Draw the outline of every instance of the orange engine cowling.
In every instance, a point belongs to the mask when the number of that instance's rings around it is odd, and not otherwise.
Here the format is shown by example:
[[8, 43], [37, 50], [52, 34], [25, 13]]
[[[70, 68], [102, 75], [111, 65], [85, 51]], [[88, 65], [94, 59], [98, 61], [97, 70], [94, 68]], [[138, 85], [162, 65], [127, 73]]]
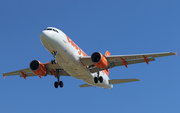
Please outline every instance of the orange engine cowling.
[[102, 55], [102, 54], [98, 52], [94, 52], [91, 56], [91, 60], [96, 67], [101, 68], [106, 68], [108, 66], [108, 62], [104, 55]]
[[41, 76], [47, 75], [46, 74], [47, 72], [45, 67], [44, 64], [37, 60], [33, 60], [30, 64], [30, 68], [34, 74]]

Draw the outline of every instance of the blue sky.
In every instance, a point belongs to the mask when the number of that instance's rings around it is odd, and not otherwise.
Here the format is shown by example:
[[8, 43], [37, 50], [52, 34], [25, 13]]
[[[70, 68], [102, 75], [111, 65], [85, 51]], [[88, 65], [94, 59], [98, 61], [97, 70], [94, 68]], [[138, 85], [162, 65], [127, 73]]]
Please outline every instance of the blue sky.
[[[172, 52], [179, 52], [180, 44], [180, 31], [180, 17], [179, 13], [180, 9], [180, 0], [175, 0], [171, 1], [165, 0], [111, 0], [93, 0], [89, 1], [81, 0], [66, 0], [52, 1], [48, 0], [30, 1], [19, 0], [15, 1], [12, 0], [8, 1], [0, 1], [0, 33], [1, 43], [0, 48], [1, 54], [0, 56], [1, 60], [0, 73], [22, 69], [29, 67], [29, 63], [35, 59], [39, 60], [44, 63], [50, 61], [53, 57], [43, 46], [40, 41], [40, 32], [45, 28], [49, 26], [56, 27], [64, 32], [80, 47], [89, 55], [96, 51], [98, 51], [104, 54], [107, 49], [112, 55], [139, 54], [143, 53]], [[150, 62], [150, 66], [145, 63], [130, 65], [126, 68], [123, 66], [110, 69], [110, 79], [133, 78], [139, 78], [140, 82], [135, 82], [115, 85], [112, 90], [97, 88], [86, 88], [82, 89], [78, 87], [85, 82], [71, 77], [61, 77], [65, 87], [56, 89], [54, 87], [55, 77], [51, 76], [44, 77], [41, 79], [38, 77], [30, 77], [26, 80], [17, 76], [3, 78], [3, 74], [0, 80], [0, 112], [4, 113], [17, 112], [24, 112], [28, 113], [37, 112], [42, 112], [46, 113], [53, 112], [82, 112], [90, 113], [94, 112], [131, 113], [137, 113], [141, 112], [150, 113], [157, 113], [161, 112], [166, 113], [176, 113], [180, 111], [180, 93], [179, 88], [180, 86], [179, 57], [172, 56], [157, 58], [155, 62]]]

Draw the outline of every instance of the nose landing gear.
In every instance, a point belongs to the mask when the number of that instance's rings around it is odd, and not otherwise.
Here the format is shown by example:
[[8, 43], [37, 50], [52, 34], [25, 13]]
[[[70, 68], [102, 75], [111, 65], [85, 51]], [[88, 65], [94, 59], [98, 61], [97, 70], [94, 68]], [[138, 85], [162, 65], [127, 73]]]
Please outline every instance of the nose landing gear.
[[56, 55], [57, 55], [57, 51], [53, 51], [52, 53], [53, 57], [53, 60], [51, 60], [51, 64], [57, 64]]

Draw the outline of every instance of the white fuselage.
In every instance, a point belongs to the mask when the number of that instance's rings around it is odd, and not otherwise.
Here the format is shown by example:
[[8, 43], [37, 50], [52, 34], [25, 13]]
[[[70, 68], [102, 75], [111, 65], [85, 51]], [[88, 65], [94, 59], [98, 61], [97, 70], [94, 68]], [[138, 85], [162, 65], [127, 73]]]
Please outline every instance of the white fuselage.
[[86, 55], [72, 40], [68, 38], [66, 34], [56, 28], [50, 27], [46, 28], [48, 29], [42, 31], [40, 35], [40, 38], [42, 43], [47, 50], [51, 53], [54, 51], [57, 51], [56, 59], [58, 63], [67, 73], [73, 77], [78, 79], [82, 79], [85, 82], [91, 85], [99, 87], [111, 89], [114, 86], [110, 84], [109, 83], [109, 77], [102, 71], [100, 71], [100, 76], [104, 77], [103, 78], [103, 83], [94, 83], [94, 77], [97, 76], [97, 73], [91, 73], [88, 68], [87, 68], [80, 62], [79, 58]]

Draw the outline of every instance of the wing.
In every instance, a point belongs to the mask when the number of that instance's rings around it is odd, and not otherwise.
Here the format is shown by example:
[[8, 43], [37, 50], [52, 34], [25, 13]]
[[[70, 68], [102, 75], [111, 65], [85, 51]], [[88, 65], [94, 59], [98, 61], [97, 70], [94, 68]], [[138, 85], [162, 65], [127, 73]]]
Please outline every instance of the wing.
[[[3, 73], [4, 79], [6, 75], [7, 76], [20, 75], [20, 77], [24, 77], [26, 80], [26, 77], [35, 76], [39, 76], [35, 74], [30, 70], [32, 69], [29, 68], [25, 68], [27, 69], [23, 69], [11, 72], [5, 73]], [[62, 69], [58, 64], [52, 64], [49, 62], [50, 63], [45, 63], [44, 66], [46, 67], [47, 73], [46, 75], [54, 75], [53, 71], [54, 72], [56, 72], [56, 69], [61, 70], [59, 73], [59, 75], [64, 76], [70, 76], [67, 72]], [[24, 73], [25, 76], [23, 76]], [[41, 79], [41, 76], [40, 77]]]
[[[139, 63], [146, 62], [148, 65], [150, 61], [155, 61], [155, 59], [153, 58], [168, 56], [173, 55], [177, 55], [177, 53], [171, 52], [167, 52], [165, 53], [156, 53], [146, 54], [142, 54], [126, 55], [120, 55], [106, 56], [106, 58], [108, 62], [108, 64], [109, 64], [107, 68], [105, 68], [105, 69], [110, 68], [114, 68], [113, 67], [125, 65], [127, 68], [127, 65]], [[87, 67], [91, 67], [89, 68], [92, 73], [95, 72], [99, 71], [98, 70], [98, 68], [94, 66], [94, 65], [91, 60], [91, 57], [89, 56], [85, 56], [87, 57], [81, 57], [80, 59], [81, 63]], [[100, 69], [100, 70], [104, 70], [104, 69]]]

